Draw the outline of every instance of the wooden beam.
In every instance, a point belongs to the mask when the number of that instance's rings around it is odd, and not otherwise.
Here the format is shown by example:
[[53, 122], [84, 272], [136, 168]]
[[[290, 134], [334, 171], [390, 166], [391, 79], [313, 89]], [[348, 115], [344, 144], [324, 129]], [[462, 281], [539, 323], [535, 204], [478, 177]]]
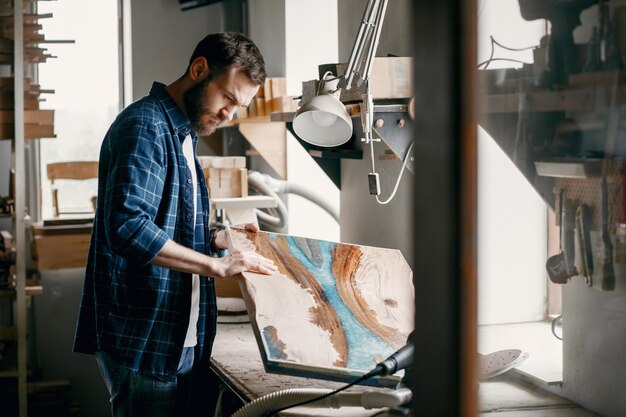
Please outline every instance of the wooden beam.
[[239, 123], [239, 130], [246, 140], [251, 144], [282, 179], [286, 179], [287, 175], [286, 152], [286, 128], [284, 123], [276, 122], [262, 122], [258, 123]]

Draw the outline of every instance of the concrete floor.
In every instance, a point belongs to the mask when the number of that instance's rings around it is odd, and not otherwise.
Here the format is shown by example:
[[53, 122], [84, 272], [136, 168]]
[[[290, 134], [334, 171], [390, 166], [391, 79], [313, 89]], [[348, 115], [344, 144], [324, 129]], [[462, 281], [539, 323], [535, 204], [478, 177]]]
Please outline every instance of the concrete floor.
[[479, 352], [485, 354], [505, 349], [519, 349], [530, 354], [529, 358], [514, 369], [502, 375], [480, 383], [478, 389], [480, 415], [487, 417], [598, 417], [597, 415], [581, 408], [580, 406], [551, 392], [557, 392], [563, 380], [563, 365], [562, 342], [552, 335], [549, 322], [533, 322], [501, 325], [479, 326]]
[[480, 416], [487, 417], [600, 417], [595, 414], [585, 410], [573, 402], [548, 392], [528, 382], [524, 381], [513, 373], [509, 372], [500, 376], [493, 378], [479, 384], [478, 389]]

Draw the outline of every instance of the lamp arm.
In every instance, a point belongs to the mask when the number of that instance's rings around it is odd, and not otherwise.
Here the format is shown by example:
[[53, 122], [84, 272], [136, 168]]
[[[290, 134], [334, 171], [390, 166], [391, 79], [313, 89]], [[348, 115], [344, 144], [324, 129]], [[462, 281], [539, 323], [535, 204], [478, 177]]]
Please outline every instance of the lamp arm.
[[388, 0], [382, 0], [382, 3], [377, 11], [375, 22], [375, 31], [373, 35], [373, 39], [370, 45], [367, 58], [365, 62], [365, 67], [363, 73], [364, 76], [362, 78], [363, 82], [368, 82], [370, 78], [371, 74], [372, 66], [376, 51], [378, 46], [383, 23], [386, 11]]
[[372, 16], [378, 9], [380, 0], [369, 0], [362, 19], [361, 25], [353, 46], [348, 64], [344, 74], [345, 84], [345, 89], [350, 91], [355, 72], [355, 68], [360, 62], [362, 58], [363, 50], [368, 39], [373, 25]]

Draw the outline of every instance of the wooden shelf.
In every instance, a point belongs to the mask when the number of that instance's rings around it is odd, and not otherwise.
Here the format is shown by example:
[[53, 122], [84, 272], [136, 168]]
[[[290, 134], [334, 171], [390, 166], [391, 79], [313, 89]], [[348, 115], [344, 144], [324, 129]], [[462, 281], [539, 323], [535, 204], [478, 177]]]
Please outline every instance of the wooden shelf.
[[0, 371], [0, 378], [14, 378], [18, 377], [18, 372], [16, 368], [9, 368], [11, 369], [1, 370]]
[[[32, 296], [41, 296], [43, 293], [43, 287], [40, 285], [32, 285], [30, 286], [26, 286], [26, 295], [27, 297]], [[1, 289], [0, 292], [0, 297], [6, 297], [15, 296], [16, 291], [13, 289]]]
[[535, 161], [535, 167], [539, 176], [566, 178], [587, 178], [600, 177], [601, 175], [603, 163], [603, 159], [598, 158], [582, 159], [568, 159], [564, 158], [559, 160]]
[[216, 209], [233, 210], [238, 209], [261, 208], [273, 208], [277, 207], [277, 202], [273, 197], [267, 196], [248, 196], [250, 197], [228, 198], [214, 198], [210, 200], [211, 205]]

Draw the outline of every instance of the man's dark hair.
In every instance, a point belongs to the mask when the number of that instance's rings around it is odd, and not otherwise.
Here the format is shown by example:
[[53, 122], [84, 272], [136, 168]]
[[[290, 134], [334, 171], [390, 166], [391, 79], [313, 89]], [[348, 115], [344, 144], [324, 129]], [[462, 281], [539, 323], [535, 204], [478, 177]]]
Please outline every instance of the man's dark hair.
[[241, 33], [235, 32], [222, 32], [208, 35], [198, 43], [189, 61], [186, 73], [188, 73], [192, 62], [199, 57], [205, 57], [209, 66], [209, 81], [227, 72], [229, 68], [233, 66], [244, 69], [246, 74], [254, 84], [259, 85], [264, 84], [266, 77], [265, 62], [259, 50], [254, 42]]

